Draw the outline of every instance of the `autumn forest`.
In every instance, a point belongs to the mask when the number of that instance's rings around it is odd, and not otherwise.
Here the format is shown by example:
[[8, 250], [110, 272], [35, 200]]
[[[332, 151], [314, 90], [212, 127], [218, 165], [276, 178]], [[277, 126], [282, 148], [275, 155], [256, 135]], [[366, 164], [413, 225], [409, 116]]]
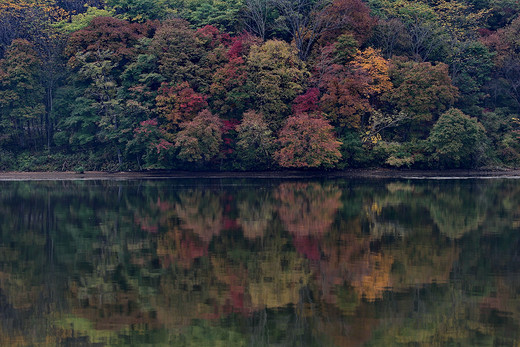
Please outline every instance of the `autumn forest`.
[[515, 0], [101, 0], [0, 0], [0, 170], [40, 171], [224, 170], [335, 169], [374, 167], [429, 169], [519, 167], [520, 155], [520, 3]]

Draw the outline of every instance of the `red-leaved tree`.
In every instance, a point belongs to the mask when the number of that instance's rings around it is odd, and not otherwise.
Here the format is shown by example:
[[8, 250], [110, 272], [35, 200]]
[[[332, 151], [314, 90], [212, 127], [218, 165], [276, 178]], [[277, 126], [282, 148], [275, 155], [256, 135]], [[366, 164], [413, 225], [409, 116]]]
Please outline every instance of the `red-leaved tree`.
[[306, 114], [290, 117], [280, 132], [278, 141], [281, 147], [274, 155], [275, 159], [280, 166], [297, 168], [308, 167], [331, 167], [340, 160], [341, 156], [339, 149], [341, 143], [335, 138], [332, 127], [327, 120], [320, 116], [310, 116]]

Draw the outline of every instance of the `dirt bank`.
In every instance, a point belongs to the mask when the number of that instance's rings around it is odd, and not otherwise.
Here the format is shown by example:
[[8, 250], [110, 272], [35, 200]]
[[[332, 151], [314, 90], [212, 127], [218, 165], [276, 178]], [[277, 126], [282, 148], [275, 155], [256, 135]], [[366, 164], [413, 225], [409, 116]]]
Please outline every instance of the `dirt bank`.
[[429, 171], [407, 170], [372, 169], [361, 169], [357, 170], [349, 170], [328, 172], [316, 171], [282, 171], [260, 172], [189, 172], [167, 171], [141, 172], [119, 172], [115, 173], [99, 172], [87, 172], [83, 173], [69, 172], [0, 172], [0, 181], [25, 180], [119, 180], [144, 179], [189, 178], [313, 178], [322, 177], [338, 178], [342, 177], [349, 178], [409, 178], [413, 179], [428, 178], [492, 178], [496, 177], [509, 178], [520, 178], [520, 170], [441, 170]]

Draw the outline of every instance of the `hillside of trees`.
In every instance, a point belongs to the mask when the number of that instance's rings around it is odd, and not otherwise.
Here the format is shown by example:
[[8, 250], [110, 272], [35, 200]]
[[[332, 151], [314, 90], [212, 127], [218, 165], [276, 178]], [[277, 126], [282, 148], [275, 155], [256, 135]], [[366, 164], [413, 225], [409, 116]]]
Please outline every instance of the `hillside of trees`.
[[381, 167], [435, 169], [520, 166], [520, 3], [516, 0], [105, 0], [0, 0], [0, 170], [147, 170], [151, 169], [214, 170], [340, 169], [362, 167]]

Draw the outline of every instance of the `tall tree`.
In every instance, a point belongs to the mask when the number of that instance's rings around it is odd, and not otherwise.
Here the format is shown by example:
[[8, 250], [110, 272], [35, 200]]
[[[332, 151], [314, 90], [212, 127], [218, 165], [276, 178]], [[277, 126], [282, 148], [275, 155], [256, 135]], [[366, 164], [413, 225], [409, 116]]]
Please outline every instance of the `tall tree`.
[[113, 76], [113, 69], [117, 66], [111, 59], [111, 51], [100, 51], [92, 58], [90, 52], [76, 56], [79, 67], [78, 74], [90, 84], [85, 90], [84, 97], [91, 99], [91, 106], [99, 117], [97, 124], [99, 130], [97, 134], [99, 140], [108, 146], [108, 151], [114, 151], [117, 156], [118, 165], [121, 167], [123, 163], [122, 148], [123, 148], [122, 139], [123, 141], [122, 130], [130, 124], [124, 124], [121, 99], [118, 96], [118, 85]]
[[264, 40], [268, 29], [269, 21], [269, 16], [273, 9], [273, 4], [271, 0], [245, 0], [244, 2], [245, 8], [244, 13], [245, 21], [245, 25], [248, 31], [253, 34]]
[[195, 27], [199, 28], [208, 25], [216, 26], [219, 29], [229, 33], [235, 33], [240, 31], [240, 13], [244, 5], [243, 0], [183, 0], [183, 5], [180, 9], [179, 13], [181, 17], [187, 20]]
[[115, 11], [117, 16], [120, 18], [136, 22], [143, 22], [147, 20], [152, 20], [163, 19], [174, 11], [169, 6], [168, 0], [157, 0], [153, 1], [143, 0], [105, 0], [107, 6]]
[[96, 53], [100, 51], [110, 51], [112, 60], [117, 64], [115, 71], [122, 72], [124, 66], [135, 58], [139, 52], [138, 48], [140, 39], [146, 38], [150, 38], [154, 35], [158, 25], [158, 22], [133, 23], [110, 17], [95, 17], [87, 27], [75, 32], [70, 37], [65, 52], [70, 57], [69, 64], [74, 68], [76, 53], [84, 53], [89, 52]]
[[269, 40], [261, 46], [253, 46], [247, 60], [248, 74], [248, 89], [253, 102], [254, 109], [264, 114], [266, 121], [272, 130], [276, 130], [280, 128], [285, 118], [290, 115], [291, 109], [290, 104], [303, 90], [308, 73], [303, 62], [298, 57], [295, 51], [291, 46], [284, 42], [275, 40]]
[[210, 88], [210, 102], [212, 109], [222, 116], [226, 115], [227, 118], [239, 118], [250, 105], [251, 99], [250, 92], [247, 85], [248, 77], [248, 67], [246, 62], [252, 46], [261, 46], [262, 41], [255, 37], [248, 34], [242, 34], [232, 39], [232, 42], [227, 52], [227, 61], [217, 68], [212, 76]]
[[2, 134], [6, 134], [18, 143], [22, 149], [29, 145], [29, 140], [34, 147], [38, 141], [40, 142], [42, 134], [40, 125], [38, 121], [41, 115], [45, 114], [44, 93], [44, 89], [40, 83], [41, 69], [41, 62], [32, 44], [25, 40], [17, 39], [9, 46], [4, 59], [0, 60], [0, 109]]

